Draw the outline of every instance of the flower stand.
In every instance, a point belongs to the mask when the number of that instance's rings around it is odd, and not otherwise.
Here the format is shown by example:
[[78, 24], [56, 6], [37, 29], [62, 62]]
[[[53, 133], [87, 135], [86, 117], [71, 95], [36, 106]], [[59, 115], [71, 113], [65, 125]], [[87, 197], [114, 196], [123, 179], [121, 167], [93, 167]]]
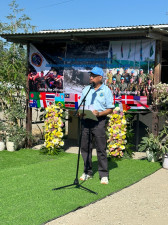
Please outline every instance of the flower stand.
[[158, 157], [155, 153], [154, 155], [154, 152], [150, 150], [146, 150], [146, 155], [149, 162], [154, 162], [158, 161]]

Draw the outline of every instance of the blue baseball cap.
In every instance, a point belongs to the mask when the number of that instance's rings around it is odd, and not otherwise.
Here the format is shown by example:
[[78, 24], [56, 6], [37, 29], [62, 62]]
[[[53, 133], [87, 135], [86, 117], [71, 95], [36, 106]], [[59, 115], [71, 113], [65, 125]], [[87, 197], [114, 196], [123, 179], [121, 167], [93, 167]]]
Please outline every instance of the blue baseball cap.
[[124, 80], [124, 77], [119, 78], [122, 80]]
[[150, 71], [153, 71], [152, 67], [151, 69], [150, 67]]
[[141, 71], [143, 71], [143, 69], [138, 70]]
[[132, 69], [131, 74], [134, 73], [134, 69], [133, 71]]
[[116, 80], [115, 76], [114, 78], [113, 76], [112, 80]]
[[117, 72], [121, 70], [119, 69], [117, 69]]
[[96, 74], [94, 75], [102, 76], [103, 78], [104, 74], [103, 69], [99, 67], [95, 67], [88, 73]]

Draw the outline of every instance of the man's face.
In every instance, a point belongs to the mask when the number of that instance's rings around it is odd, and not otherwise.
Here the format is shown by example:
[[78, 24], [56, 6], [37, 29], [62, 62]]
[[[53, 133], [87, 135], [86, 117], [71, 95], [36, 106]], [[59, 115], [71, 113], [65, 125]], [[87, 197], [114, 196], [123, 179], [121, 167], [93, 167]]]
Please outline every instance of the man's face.
[[133, 78], [131, 78], [130, 81], [130, 83], [133, 83]]
[[152, 74], [154, 72], [151, 70], [150, 69], [149, 74]]
[[148, 85], [152, 84], [151, 83], [151, 80], [148, 80]]
[[142, 71], [141, 69], [140, 74], [143, 74], [143, 70]]
[[111, 81], [114, 83], [112, 84], [116, 84], [116, 80]]
[[96, 84], [98, 84], [102, 82], [102, 76], [93, 74], [91, 72], [90, 77], [90, 83], [94, 83], [93, 82]]
[[123, 84], [124, 83], [124, 79], [121, 79], [121, 83]]

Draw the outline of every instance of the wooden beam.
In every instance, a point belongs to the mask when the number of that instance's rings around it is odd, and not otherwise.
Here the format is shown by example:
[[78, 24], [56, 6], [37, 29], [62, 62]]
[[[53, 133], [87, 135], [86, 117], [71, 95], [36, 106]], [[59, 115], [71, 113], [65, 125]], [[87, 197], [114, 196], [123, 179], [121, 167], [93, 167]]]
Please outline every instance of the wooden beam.
[[166, 42], [168, 42], [168, 36], [164, 36], [163, 34], [152, 33], [154, 32], [151, 33], [151, 32], [147, 34], [146, 37], [151, 38], [156, 40], [160, 40]]
[[162, 53], [162, 41], [158, 40], [156, 40], [156, 44], [155, 55], [155, 61], [154, 76], [154, 85], [158, 84], [161, 80], [161, 69]]

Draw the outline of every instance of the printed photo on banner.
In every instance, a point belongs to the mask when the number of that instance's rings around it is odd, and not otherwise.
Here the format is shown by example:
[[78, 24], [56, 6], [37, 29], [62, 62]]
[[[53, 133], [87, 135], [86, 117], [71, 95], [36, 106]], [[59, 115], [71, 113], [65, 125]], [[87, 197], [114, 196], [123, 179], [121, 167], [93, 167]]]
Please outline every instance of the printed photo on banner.
[[129, 95], [131, 94], [135, 96], [147, 96], [148, 104], [152, 104], [153, 83], [154, 75], [154, 71], [155, 49], [155, 40], [141, 40], [137, 39], [137, 40], [113, 41], [111, 41], [109, 45], [108, 60], [108, 69], [106, 75], [106, 85], [112, 90], [113, 94], [118, 95], [125, 95], [125, 94]]
[[74, 93], [81, 94], [82, 90], [85, 86], [89, 84], [89, 75], [88, 73], [94, 66], [98, 66], [102, 68], [106, 71], [107, 65], [109, 42], [105, 41], [106, 42], [94, 42], [80, 43], [74, 42], [67, 44], [67, 49], [65, 61], [64, 78], [64, 91], [67, 93], [71, 92]]
[[29, 59], [29, 71], [28, 75], [29, 83], [29, 90], [31, 91], [44, 92], [52, 92], [63, 91], [64, 81], [63, 73], [64, 67], [63, 68], [64, 61], [63, 61], [65, 53], [65, 46], [63, 45], [54, 45], [48, 44], [44, 46], [42, 45], [38, 45], [34, 46], [33, 44], [30, 44]]

